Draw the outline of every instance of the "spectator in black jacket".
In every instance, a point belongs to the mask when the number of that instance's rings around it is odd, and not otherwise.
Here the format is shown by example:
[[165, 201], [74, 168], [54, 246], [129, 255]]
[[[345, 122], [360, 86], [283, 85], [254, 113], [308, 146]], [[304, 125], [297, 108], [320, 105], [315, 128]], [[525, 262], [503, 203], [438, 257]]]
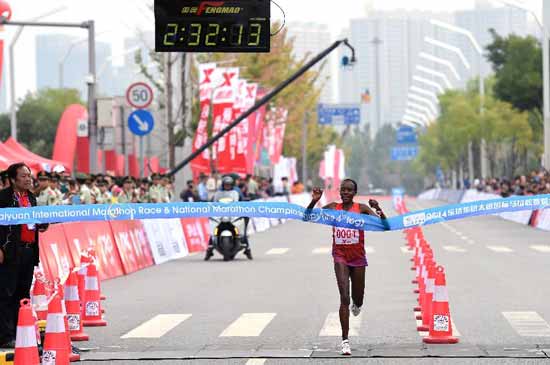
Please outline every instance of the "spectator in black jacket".
[[[34, 267], [39, 264], [39, 233], [47, 229], [48, 225], [23, 224], [25, 225], [0, 225], [0, 348], [14, 348], [20, 301], [25, 298], [30, 298], [30, 290], [34, 272]], [[36, 199], [31, 191], [33, 184], [31, 170], [23, 163], [10, 165], [7, 171], [11, 186], [0, 191], [0, 208], [12, 208], [36, 206]]]

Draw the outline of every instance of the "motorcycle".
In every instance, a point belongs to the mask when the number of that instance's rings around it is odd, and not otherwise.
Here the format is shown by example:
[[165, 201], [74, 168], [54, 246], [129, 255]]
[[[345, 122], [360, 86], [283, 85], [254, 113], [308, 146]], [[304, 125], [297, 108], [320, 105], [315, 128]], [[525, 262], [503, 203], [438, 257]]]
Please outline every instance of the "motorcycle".
[[[247, 236], [239, 231], [239, 224], [243, 220], [243, 224], [246, 217], [231, 218], [229, 217], [215, 218], [211, 217], [208, 219], [216, 225], [209, 240], [209, 243], [204, 260], [207, 261], [213, 256], [213, 251], [215, 250], [222, 255], [225, 261], [233, 260], [238, 253], [243, 250], [249, 260], [253, 260]], [[219, 200], [220, 202], [224, 202], [223, 200]], [[246, 224], [242, 225], [246, 228]]]

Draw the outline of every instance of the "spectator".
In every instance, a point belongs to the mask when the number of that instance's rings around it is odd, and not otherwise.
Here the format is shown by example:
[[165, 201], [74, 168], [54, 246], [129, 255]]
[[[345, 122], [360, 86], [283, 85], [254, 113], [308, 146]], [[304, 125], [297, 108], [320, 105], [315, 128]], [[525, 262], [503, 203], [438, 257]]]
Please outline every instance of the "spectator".
[[300, 194], [304, 192], [304, 185], [299, 181], [295, 181], [297, 182], [294, 182], [291, 189], [291, 193], [294, 194]]
[[197, 187], [198, 197], [200, 201], [208, 201], [209, 197], [209, 192], [207, 187], [207, 183], [208, 177], [204, 174], [201, 173], [199, 177], [199, 183]]
[[259, 186], [256, 180], [255, 179], [253, 175], [248, 174], [246, 177], [247, 188], [248, 196], [250, 200], [255, 200], [259, 198]]
[[216, 178], [217, 174], [215, 173], [214, 173], [209, 177], [208, 178], [206, 183], [206, 187], [208, 191], [208, 196], [207, 200], [211, 202], [213, 198], [215, 193], [217, 190], [217, 182]]
[[[39, 232], [44, 232], [48, 226], [44, 224], [26, 224], [22, 225], [0, 226], [0, 348], [14, 348], [20, 301], [25, 298], [30, 298], [30, 292], [35, 266], [39, 265]], [[23, 163], [10, 165], [7, 171], [11, 186], [0, 191], [0, 208], [27, 208], [38, 205], [36, 199], [31, 191], [32, 185], [32, 177], [30, 168]]]
[[183, 202], [195, 202], [200, 200], [196, 192], [195, 191], [193, 180], [188, 180], [187, 183], [187, 188], [180, 193], [180, 197]]

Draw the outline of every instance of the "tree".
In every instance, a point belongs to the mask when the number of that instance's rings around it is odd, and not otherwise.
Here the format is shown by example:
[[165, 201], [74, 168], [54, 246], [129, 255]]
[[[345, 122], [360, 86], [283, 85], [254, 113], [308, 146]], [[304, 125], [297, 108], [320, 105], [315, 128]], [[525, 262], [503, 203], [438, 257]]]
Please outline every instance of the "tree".
[[[19, 104], [17, 112], [18, 130], [18, 141], [27, 147], [28, 149], [37, 154], [49, 158], [52, 154], [58, 123], [65, 108], [72, 104], [84, 104], [80, 98], [78, 90], [74, 89], [42, 89], [34, 93], [29, 93], [25, 97]], [[11, 135], [10, 130], [9, 114], [4, 114], [0, 116], [0, 139], [5, 140]]]
[[486, 47], [488, 59], [492, 64], [496, 80], [493, 91], [496, 98], [510, 103], [517, 109], [521, 111], [542, 110], [543, 97], [542, 66], [542, 51], [537, 39], [531, 36], [521, 37], [513, 34], [505, 38], [497, 34], [495, 30], [491, 28], [490, 32], [493, 38], [493, 42]]

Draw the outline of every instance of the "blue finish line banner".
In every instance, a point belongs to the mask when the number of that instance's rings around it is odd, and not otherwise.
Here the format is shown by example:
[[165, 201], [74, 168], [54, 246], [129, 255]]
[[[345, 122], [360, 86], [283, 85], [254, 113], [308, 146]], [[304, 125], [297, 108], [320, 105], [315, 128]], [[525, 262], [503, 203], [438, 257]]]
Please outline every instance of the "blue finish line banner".
[[444, 206], [413, 212], [383, 220], [377, 217], [341, 211], [322, 209], [307, 210], [299, 205], [275, 202], [201, 203], [126, 204], [100, 205], [49, 206], [26, 208], [0, 208], [0, 225], [7, 225], [96, 221], [148, 219], [210, 217], [239, 217], [244, 216], [255, 218], [293, 219], [333, 226], [371, 231], [398, 230], [476, 216], [487, 215], [525, 210], [545, 209], [550, 207], [550, 194], [533, 196], [488, 200]]

